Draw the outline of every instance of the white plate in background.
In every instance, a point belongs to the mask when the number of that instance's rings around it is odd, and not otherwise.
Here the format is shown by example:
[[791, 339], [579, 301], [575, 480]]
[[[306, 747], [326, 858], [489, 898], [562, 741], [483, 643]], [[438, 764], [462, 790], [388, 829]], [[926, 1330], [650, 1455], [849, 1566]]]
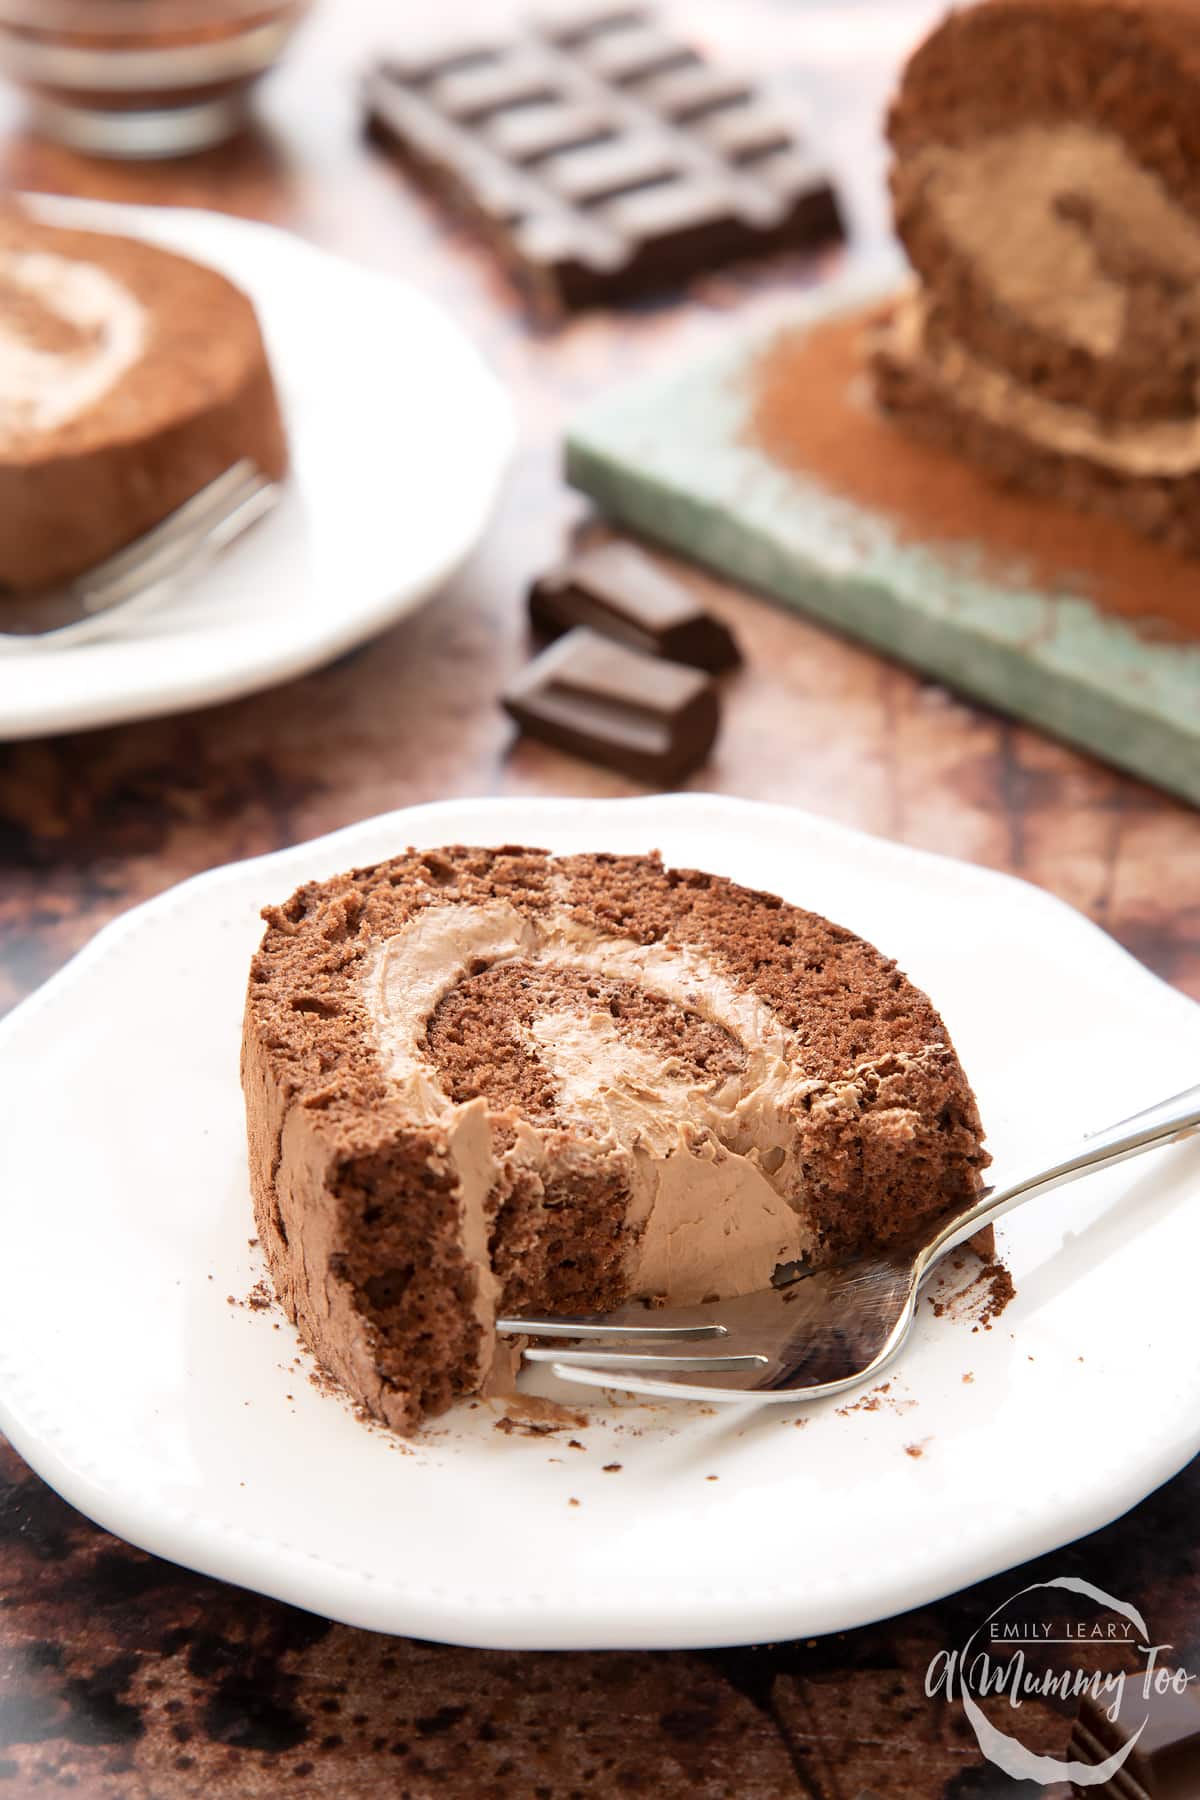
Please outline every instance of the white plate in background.
[[212, 704], [293, 678], [338, 656], [418, 607], [451, 576], [483, 535], [515, 443], [512, 407], [505, 391], [450, 314], [407, 282], [351, 263], [273, 227], [200, 210], [122, 206], [52, 196], [25, 201], [44, 223], [136, 236], [217, 268], [247, 293], [256, 307], [281, 399], [293, 464], [281, 503], [192, 585], [133, 632], [73, 648], [0, 657], [0, 741], [94, 727]]
[[1200, 1447], [1200, 1342], [1194, 1304], [1200, 1244], [1200, 1143], [1176, 1146], [1047, 1196], [1000, 1227], [1019, 1296], [988, 1332], [926, 1308], [874, 1411], [835, 1401], [806, 1409], [599, 1405], [592, 1390], [559, 1388], [592, 1416], [580, 1430], [535, 1438], [497, 1432], [495, 1404], [459, 1407], [411, 1445], [357, 1422], [347, 1405], [310, 1384], [294, 1331], [277, 1311], [236, 1306], [262, 1274], [248, 1195], [238, 1057], [246, 969], [262, 930], [258, 909], [299, 885], [417, 844], [526, 842], [559, 850], [661, 850], [668, 861], [712, 869], [832, 916], [892, 953], [941, 1009], [980, 1097], [1000, 1180], [1095, 1128], [1195, 1081], [1200, 1073], [1200, 1009], [1161, 983], [1074, 910], [1023, 882], [861, 835], [797, 811], [686, 794], [633, 801], [467, 800], [409, 809], [264, 858], [203, 874], [119, 919], [0, 1027], [0, 1426], [44, 1479], [107, 1528], [160, 1555], [361, 1627], [483, 1646], [559, 1648], [698, 1646], [819, 1635], [920, 1605], [1107, 1523], [1177, 1471]]

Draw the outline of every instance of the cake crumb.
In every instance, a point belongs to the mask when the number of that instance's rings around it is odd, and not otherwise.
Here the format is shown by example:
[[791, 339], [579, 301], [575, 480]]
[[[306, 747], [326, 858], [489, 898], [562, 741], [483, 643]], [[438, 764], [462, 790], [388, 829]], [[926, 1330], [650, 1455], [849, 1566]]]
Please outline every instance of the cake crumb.
[[503, 1396], [493, 1395], [493, 1400], [504, 1409], [502, 1415], [510, 1418], [514, 1425], [526, 1424], [539, 1426], [545, 1431], [576, 1430], [587, 1427], [589, 1420], [586, 1414], [549, 1398], [530, 1394], [508, 1394]]
[[873, 1412], [879, 1410], [880, 1400], [872, 1393], [864, 1396], [858, 1400], [837, 1409], [839, 1416], [845, 1417], [860, 1411]]
[[[714, 1474], [710, 1474], [706, 1476], [706, 1480], [711, 1482], [719, 1479], [718, 1475]], [[797, 1421], [799, 1424], [801, 1421]]]
[[911, 1443], [904, 1446], [905, 1453], [909, 1458], [918, 1459], [923, 1457], [925, 1453], [925, 1445], [931, 1440], [925, 1439], [918, 1442]]
[[837, 1409], [838, 1416], [844, 1417], [861, 1411], [876, 1412], [886, 1405], [891, 1411], [900, 1412], [911, 1410], [918, 1404], [914, 1399], [901, 1399], [891, 1394], [892, 1383], [889, 1381], [877, 1386], [856, 1400]]
[[987, 1328], [1005, 1309], [1015, 1296], [1015, 1285], [1011, 1274], [1003, 1264], [994, 1261], [985, 1265], [977, 1279], [977, 1284], [986, 1288], [985, 1307], [979, 1321]]
[[619, 1463], [611, 1463], [603, 1466], [603, 1472], [620, 1472], [624, 1466]]
[[972, 1371], [966, 1371], [962, 1377], [962, 1382], [965, 1384], [973, 1383], [975, 1378]]
[[586, 1445], [577, 1439], [573, 1438], [567, 1442], [569, 1448], [582, 1451], [586, 1451]]
[[260, 1312], [268, 1309], [272, 1304], [273, 1296], [265, 1281], [259, 1280], [247, 1296], [245, 1304], [253, 1311]]
[[515, 1419], [506, 1415], [494, 1422], [494, 1429], [507, 1435], [518, 1434], [536, 1438], [552, 1434], [561, 1428], [549, 1422]]
[[581, 1503], [577, 1497], [569, 1497], [568, 1504], [573, 1507], [579, 1507]]
[[940, 1281], [936, 1297], [931, 1296], [929, 1302], [934, 1316], [940, 1318], [948, 1315], [957, 1319], [970, 1320], [972, 1331], [988, 1330], [1015, 1296], [1016, 1291], [1012, 1276], [1001, 1262], [994, 1260], [979, 1263], [975, 1272], [962, 1285], [948, 1288], [944, 1279]]

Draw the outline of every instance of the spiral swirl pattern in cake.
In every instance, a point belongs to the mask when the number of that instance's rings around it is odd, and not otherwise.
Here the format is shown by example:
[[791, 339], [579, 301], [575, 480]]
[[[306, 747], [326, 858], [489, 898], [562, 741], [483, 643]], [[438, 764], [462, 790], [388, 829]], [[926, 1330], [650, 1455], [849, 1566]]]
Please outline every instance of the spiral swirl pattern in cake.
[[496, 1309], [602, 1310], [638, 1294], [687, 1303], [766, 1286], [778, 1264], [825, 1259], [891, 1240], [978, 1194], [985, 1157], [975, 1101], [938, 1014], [892, 963], [851, 933], [777, 899], [700, 872], [665, 869], [658, 859], [455, 847], [407, 855], [298, 892], [269, 919], [249, 984], [243, 1059], [255, 1215], [279, 1296], [320, 1360], [372, 1413], [405, 1430], [494, 1378]]
[[1088, 510], [1109, 513], [1185, 552], [1200, 554], [1200, 44], [1194, 0], [986, 0], [951, 13], [916, 51], [904, 74], [889, 120], [895, 223], [919, 281], [877, 338], [873, 358], [876, 390], [885, 408], [922, 435], [973, 457], [1001, 477]]
[[288, 465], [284, 429], [262, 333], [251, 301], [218, 271], [134, 238], [48, 226], [0, 203], [0, 615], [5, 589], [34, 590], [75, 579], [155, 526], [231, 466], [245, 458], [276, 480]]

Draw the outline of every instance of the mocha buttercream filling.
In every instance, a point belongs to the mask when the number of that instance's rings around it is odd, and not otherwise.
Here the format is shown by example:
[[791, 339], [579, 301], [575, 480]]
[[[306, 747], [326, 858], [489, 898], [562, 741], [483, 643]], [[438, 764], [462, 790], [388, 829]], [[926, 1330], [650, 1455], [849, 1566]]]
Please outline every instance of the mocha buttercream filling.
[[943, 236], [979, 271], [990, 294], [1017, 318], [1103, 359], [1119, 351], [1125, 331], [1130, 292], [1122, 276], [1155, 271], [1179, 287], [1200, 285], [1200, 223], [1176, 203], [1159, 177], [1138, 163], [1118, 136], [1080, 123], [1029, 124], [960, 146], [930, 143], [905, 158], [902, 181], [929, 209]]
[[[1138, 163], [1117, 135], [1066, 121], [1053, 125], [1029, 124], [963, 145], [929, 144], [906, 156], [895, 177], [909, 199], [926, 207], [941, 236], [976, 272], [985, 290], [1017, 321], [1103, 361], [1125, 349], [1133, 279], [1156, 278], [1177, 295], [1200, 290], [1200, 223], [1176, 203], [1159, 177]], [[1179, 477], [1200, 467], [1200, 415], [1134, 423], [1106, 423], [1081, 407], [1050, 400], [960, 341], [928, 331], [930, 307], [920, 291], [903, 300], [879, 341], [885, 355], [945, 392], [951, 403], [1058, 455], [1079, 457], [1127, 475]]]
[[[428, 1048], [428, 1024], [441, 1002], [465, 979], [509, 959], [627, 981], [721, 1028], [745, 1052], [736, 1071], [712, 1075], [636, 1040], [601, 1006], [544, 1007], [524, 1026], [508, 1021], [513, 1057], [536, 1057], [556, 1093], [556, 1133], [566, 1126], [602, 1155], [621, 1159], [627, 1189], [625, 1275], [629, 1295], [661, 1296], [678, 1305], [749, 1292], [767, 1285], [777, 1265], [803, 1260], [814, 1247], [815, 1231], [807, 1209], [797, 1117], [804, 1105], [858, 1086], [871, 1072], [866, 1063], [833, 1084], [806, 1075], [801, 1045], [754, 992], [733, 983], [715, 962], [693, 945], [642, 942], [600, 932], [563, 909], [530, 916], [499, 900], [482, 905], [451, 904], [427, 908], [378, 946], [368, 963], [364, 989], [382, 1066], [413, 1120], [447, 1129], [458, 1174], [462, 1253], [479, 1272], [476, 1312], [484, 1331], [484, 1372], [491, 1352], [497, 1286], [488, 1259], [489, 1194], [505, 1163], [540, 1173], [549, 1169], [548, 1129], [505, 1109], [504, 1101], [455, 1103]], [[506, 1148], [499, 1155], [485, 1139], [489, 1116], [506, 1125]], [[465, 1130], [471, 1156], [460, 1157], [458, 1145]]]
[[148, 332], [148, 315], [136, 297], [101, 267], [46, 252], [0, 250], [0, 441], [53, 433], [100, 402], [143, 355]]
[[900, 297], [887, 321], [873, 332], [874, 348], [895, 364], [909, 367], [925, 382], [944, 392], [948, 403], [1058, 455], [1078, 457], [1129, 476], [1180, 478], [1200, 468], [1200, 417], [1129, 424], [1102, 422], [1084, 408], [1051, 401], [1015, 379], [1010, 373], [978, 357], [955, 339], [931, 339], [927, 330], [929, 307], [924, 293], [914, 289]]

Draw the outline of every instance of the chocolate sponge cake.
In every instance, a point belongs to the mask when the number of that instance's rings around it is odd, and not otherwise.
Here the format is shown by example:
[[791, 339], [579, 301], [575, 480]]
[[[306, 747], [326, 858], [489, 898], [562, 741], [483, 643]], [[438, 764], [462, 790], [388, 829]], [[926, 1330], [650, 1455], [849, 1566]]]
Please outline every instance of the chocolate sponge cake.
[[283, 426], [259, 325], [250, 301], [218, 272], [140, 241], [40, 225], [14, 209], [0, 212], [0, 589], [37, 589], [76, 576], [149, 529], [236, 461], [247, 457], [273, 478], [283, 475], [287, 458]]
[[920, 283], [879, 333], [873, 356], [877, 393], [885, 407], [921, 435], [977, 458], [999, 476], [1090, 510], [1107, 512], [1183, 551], [1200, 553], [1200, 37], [1194, 0], [986, 0], [954, 13], [913, 54], [889, 117], [895, 223]]
[[890, 961], [852, 933], [771, 896], [649, 858], [455, 847], [406, 855], [300, 891], [271, 910], [250, 977], [242, 1052], [251, 1176], [258, 1229], [280, 1299], [323, 1365], [372, 1413], [403, 1431], [490, 1382], [497, 1310], [596, 1311], [641, 1294], [686, 1303], [765, 1287], [778, 1264], [834, 1258], [903, 1236], [931, 1217], [976, 1198], [986, 1162], [975, 1100], [938, 1014]]

